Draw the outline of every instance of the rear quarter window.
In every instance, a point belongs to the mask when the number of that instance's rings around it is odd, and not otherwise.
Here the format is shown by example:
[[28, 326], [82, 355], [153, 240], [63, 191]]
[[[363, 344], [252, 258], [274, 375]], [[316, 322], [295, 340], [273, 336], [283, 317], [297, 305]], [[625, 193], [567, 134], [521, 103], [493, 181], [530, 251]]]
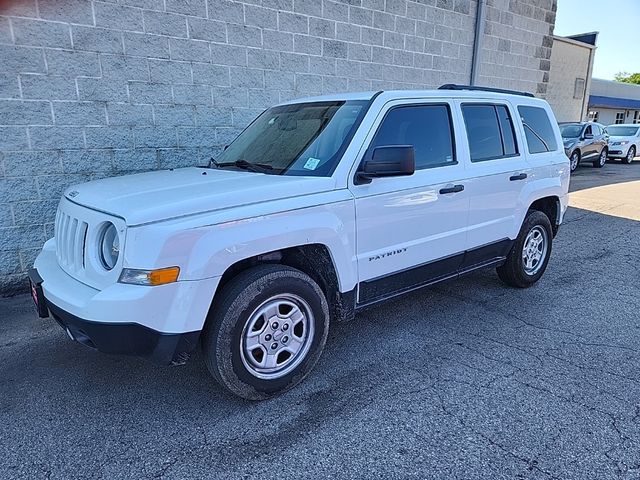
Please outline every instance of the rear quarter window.
[[518, 110], [524, 129], [527, 143], [530, 154], [542, 153], [557, 150], [557, 144], [554, 129], [547, 113], [544, 108], [528, 106], [518, 106]]

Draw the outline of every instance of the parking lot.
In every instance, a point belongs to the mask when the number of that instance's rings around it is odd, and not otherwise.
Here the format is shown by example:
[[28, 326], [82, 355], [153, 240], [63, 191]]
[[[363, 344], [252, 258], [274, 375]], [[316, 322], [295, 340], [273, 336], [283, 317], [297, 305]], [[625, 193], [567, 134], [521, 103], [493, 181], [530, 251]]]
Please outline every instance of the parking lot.
[[328, 478], [441, 478], [446, 479], [639, 478], [640, 470], [640, 160], [631, 165], [610, 162], [602, 170], [581, 166], [573, 176], [571, 207], [556, 240], [548, 270], [539, 284], [528, 290], [507, 289], [490, 270], [408, 295], [359, 315], [353, 323], [333, 325], [326, 351], [312, 375], [300, 386], [278, 398], [260, 403], [248, 403], [221, 393], [198, 356], [184, 367], [162, 368], [135, 358], [108, 356], [71, 342], [53, 320], [36, 318], [28, 295], [0, 300], [0, 478]]

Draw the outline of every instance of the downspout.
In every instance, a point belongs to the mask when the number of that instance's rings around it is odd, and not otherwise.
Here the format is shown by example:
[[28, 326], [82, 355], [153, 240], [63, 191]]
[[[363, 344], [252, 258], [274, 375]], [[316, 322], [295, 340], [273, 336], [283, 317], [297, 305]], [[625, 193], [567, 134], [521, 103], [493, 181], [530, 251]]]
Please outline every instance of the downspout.
[[482, 48], [483, 38], [483, 29], [485, 17], [485, 0], [477, 0], [477, 6], [475, 27], [473, 49], [472, 59], [471, 63], [470, 84], [471, 86], [477, 85], [478, 82], [480, 63], [479, 59]]
[[590, 49], [589, 56], [586, 76], [584, 96], [582, 104], [580, 121], [589, 120], [585, 117], [588, 115], [588, 105], [590, 93], [591, 81], [593, 72], [593, 68], [594, 56], [596, 47], [595, 45]]

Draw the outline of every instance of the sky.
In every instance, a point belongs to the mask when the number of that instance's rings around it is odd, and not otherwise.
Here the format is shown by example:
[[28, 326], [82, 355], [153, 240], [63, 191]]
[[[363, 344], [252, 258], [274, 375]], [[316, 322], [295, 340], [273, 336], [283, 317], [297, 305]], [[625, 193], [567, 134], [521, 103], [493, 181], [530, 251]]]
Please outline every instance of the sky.
[[558, 0], [556, 21], [554, 35], [566, 36], [595, 31], [599, 32], [595, 57], [593, 77], [612, 80], [615, 74], [619, 72], [640, 73], [640, 0]]

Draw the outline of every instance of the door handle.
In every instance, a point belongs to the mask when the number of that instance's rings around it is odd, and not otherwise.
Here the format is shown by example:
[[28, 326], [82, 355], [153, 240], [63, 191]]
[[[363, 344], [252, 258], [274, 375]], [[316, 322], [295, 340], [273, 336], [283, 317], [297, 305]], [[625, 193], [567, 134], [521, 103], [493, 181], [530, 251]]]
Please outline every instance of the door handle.
[[522, 173], [511, 176], [509, 179], [510, 181], [514, 181], [523, 180], [527, 178], [527, 174], [525, 173]]
[[447, 194], [456, 193], [460, 192], [464, 190], [464, 186], [462, 185], [455, 185], [451, 187], [446, 187], [439, 190], [440, 195], [441, 194]]

